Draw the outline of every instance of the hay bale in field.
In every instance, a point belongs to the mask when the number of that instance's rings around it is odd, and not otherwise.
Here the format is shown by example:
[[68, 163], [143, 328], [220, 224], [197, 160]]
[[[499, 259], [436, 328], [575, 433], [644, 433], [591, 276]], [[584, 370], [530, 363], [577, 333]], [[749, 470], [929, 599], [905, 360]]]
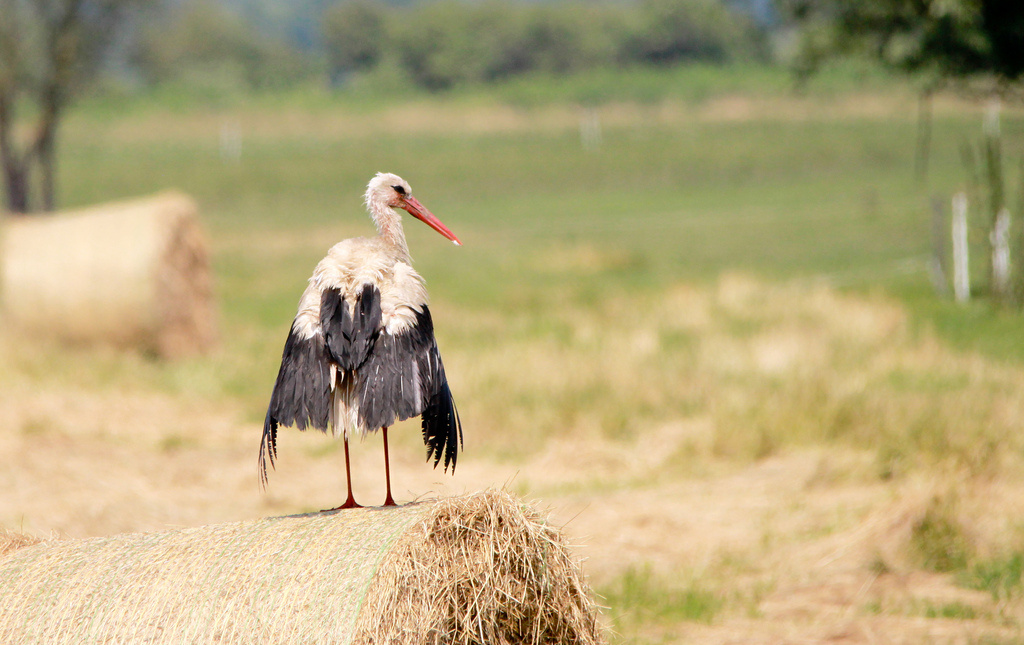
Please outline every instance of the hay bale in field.
[[184, 194], [170, 192], [139, 200], [97, 206], [79, 211], [7, 218], [0, 234], [1, 285], [0, 296], [8, 322], [24, 330], [79, 342], [102, 342], [142, 348], [168, 358], [206, 351], [215, 344], [217, 334], [208, 248], [194, 201]]
[[467, 497], [412, 504], [396, 508], [373, 508], [278, 518], [166, 532], [47, 543], [24, 548], [0, 560], [0, 642], [94, 643], [102, 642], [237, 643], [578, 643], [582, 645], [602, 642], [594, 604], [577, 563], [570, 556], [560, 534], [534, 510], [502, 491], [490, 491]]

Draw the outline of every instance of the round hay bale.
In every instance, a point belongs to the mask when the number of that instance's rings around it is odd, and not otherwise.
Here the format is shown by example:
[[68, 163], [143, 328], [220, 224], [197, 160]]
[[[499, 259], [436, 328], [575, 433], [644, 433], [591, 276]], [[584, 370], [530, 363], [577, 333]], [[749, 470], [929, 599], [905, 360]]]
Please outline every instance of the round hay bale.
[[217, 338], [209, 253], [194, 201], [182, 193], [170, 192], [139, 200], [102, 205], [78, 211], [6, 218], [0, 241], [3, 307], [8, 321], [23, 330], [77, 342], [103, 342], [121, 346], [139, 347], [168, 358], [208, 351]]
[[534, 510], [502, 491], [490, 491], [470, 496], [387, 508], [370, 508], [269, 519], [148, 534], [133, 534], [77, 541], [56, 541], [25, 547], [0, 560], [0, 642], [95, 643], [101, 642], [246, 643], [504, 643], [587, 644], [603, 642], [589, 589], [559, 534]]

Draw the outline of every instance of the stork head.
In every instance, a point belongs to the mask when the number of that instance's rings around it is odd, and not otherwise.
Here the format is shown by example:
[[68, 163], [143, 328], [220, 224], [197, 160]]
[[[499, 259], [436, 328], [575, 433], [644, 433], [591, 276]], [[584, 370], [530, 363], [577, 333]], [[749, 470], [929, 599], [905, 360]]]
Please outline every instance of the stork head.
[[457, 237], [435, 216], [413, 196], [410, 185], [400, 177], [391, 173], [378, 173], [367, 185], [365, 201], [379, 229], [383, 230], [387, 228], [385, 218], [399, 216], [393, 209], [400, 208], [423, 222], [457, 245], [462, 245]]

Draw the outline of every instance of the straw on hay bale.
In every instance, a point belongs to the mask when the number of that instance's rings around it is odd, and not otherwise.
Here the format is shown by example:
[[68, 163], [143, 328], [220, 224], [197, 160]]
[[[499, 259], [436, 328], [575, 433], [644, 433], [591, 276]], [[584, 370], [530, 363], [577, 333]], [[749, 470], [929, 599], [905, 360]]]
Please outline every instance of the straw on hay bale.
[[136, 346], [169, 358], [201, 352], [211, 348], [217, 339], [209, 255], [195, 202], [183, 193], [169, 192], [139, 200], [103, 205], [72, 212], [7, 218], [0, 239], [2, 286], [0, 293], [8, 321], [24, 330], [79, 342], [104, 342], [124, 346]]
[[577, 643], [583, 645], [602, 642], [595, 606], [577, 562], [572, 559], [558, 531], [547, 524], [538, 512], [500, 490], [385, 509], [374, 508], [276, 518], [150, 534], [125, 535], [77, 541], [54, 541], [24, 548], [0, 559], [0, 642], [94, 643], [99, 642], [258, 643]]
[[0, 528], [0, 557], [24, 547], [39, 543], [40, 539], [1, 527]]

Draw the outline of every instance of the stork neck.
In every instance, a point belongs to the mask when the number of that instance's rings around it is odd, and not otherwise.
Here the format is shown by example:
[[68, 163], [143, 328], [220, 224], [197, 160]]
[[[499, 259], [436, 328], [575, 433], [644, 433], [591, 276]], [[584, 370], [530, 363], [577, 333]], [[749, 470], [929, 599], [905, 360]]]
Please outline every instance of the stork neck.
[[382, 240], [395, 251], [399, 258], [408, 260], [409, 252], [400, 215], [394, 210], [388, 206], [375, 204], [373, 210], [373, 219]]

